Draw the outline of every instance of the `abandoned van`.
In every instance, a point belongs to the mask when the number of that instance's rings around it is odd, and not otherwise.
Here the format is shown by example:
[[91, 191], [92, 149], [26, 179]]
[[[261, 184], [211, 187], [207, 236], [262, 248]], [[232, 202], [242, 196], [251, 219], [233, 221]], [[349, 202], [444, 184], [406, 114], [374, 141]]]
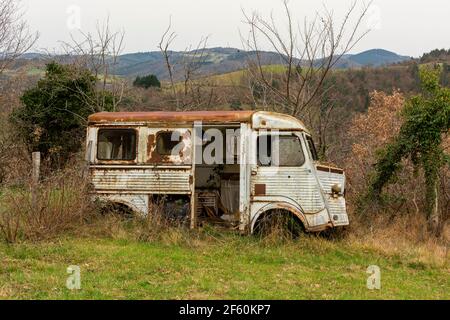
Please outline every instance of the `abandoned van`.
[[167, 204], [167, 213], [186, 220], [192, 229], [208, 220], [219, 221], [242, 232], [253, 233], [262, 219], [274, 211], [293, 218], [300, 223], [305, 231], [314, 232], [349, 224], [345, 201], [345, 176], [343, 170], [319, 163], [311, 135], [300, 120], [284, 114], [260, 111], [210, 111], [162, 112], [102, 112], [91, 115], [88, 120], [86, 155], [94, 196], [103, 201], [121, 205], [136, 213], [144, 215], [152, 214], [151, 206], [156, 200], [164, 198]]

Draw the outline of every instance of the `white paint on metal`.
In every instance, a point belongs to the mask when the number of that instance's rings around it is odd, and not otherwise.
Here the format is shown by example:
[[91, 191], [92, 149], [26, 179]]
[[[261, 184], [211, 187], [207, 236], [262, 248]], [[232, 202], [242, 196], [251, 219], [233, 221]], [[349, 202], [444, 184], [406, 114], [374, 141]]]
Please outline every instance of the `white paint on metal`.
[[[306, 144], [304, 134], [307, 130], [301, 121], [291, 116], [261, 111], [254, 113], [250, 122], [241, 122], [240, 129], [239, 202], [240, 222], [239, 227], [240, 231], [253, 230], [254, 224], [259, 215], [268, 210], [280, 208], [288, 210], [297, 215], [308, 231], [317, 231], [332, 226], [340, 226], [348, 224], [344, 195], [333, 195], [330, 188], [335, 184], [341, 184], [343, 194], [345, 186], [345, 174], [316, 170], [316, 164], [312, 159]], [[141, 123], [112, 122], [93, 125], [87, 129], [87, 143], [91, 151], [86, 154], [90, 164], [91, 181], [96, 195], [102, 199], [126, 204], [135, 210], [144, 214], [148, 214], [149, 196], [155, 194], [168, 194], [191, 195], [194, 201], [196, 192], [194, 140], [192, 142], [192, 123]], [[300, 139], [305, 155], [305, 163], [298, 167], [261, 167], [257, 165], [257, 137], [260, 130], [280, 130], [281, 134], [296, 134]], [[117, 163], [103, 164], [96, 161], [97, 145], [97, 132], [100, 127], [115, 128], [134, 128], [138, 130], [137, 157], [135, 163]], [[183, 138], [184, 147], [179, 154], [171, 155], [165, 159], [163, 163], [152, 162], [151, 155], [154, 150], [157, 132], [177, 130]], [[255, 195], [255, 184], [265, 185], [265, 195]], [[195, 226], [196, 214], [191, 201], [191, 227]], [[149, 136], [153, 136], [153, 145], [149, 143]], [[217, 123], [216, 126], [227, 125], [232, 125]]]
[[[322, 190], [324, 194], [324, 198], [328, 205], [329, 214], [332, 222], [334, 226], [340, 226], [349, 224], [348, 217], [346, 210], [346, 206], [345, 199], [343, 195], [345, 188], [345, 174], [331, 172], [331, 168], [329, 172], [320, 170], [316, 170], [317, 177], [321, 185]], [[332, 186], [338, 183], [341, 187], [341, 194], [333, 195], [332, 190]]]
[[250, 220], [250, 181], [251, 167], [249, 159], [250, 147], [250, 142], [251, 130], [247, 123], [242, 123], [240, 130], [241, 135], [240, 142], [240, 176], [239, 186], [240, 190], [239, 203], [240, 221], [239, 228], [242, 232], [246, 229], [249, 224]]
[[148, 214], [149, 202], [149, 196], [146, 194], [98, 194], [93, 197], [101, 201], [117, 203], [124, 204], [135, 212], [144, 216]]
[[292, 116], [284, 114], [262, 111], [258, 111], [253, 114], [252, 121], [252, 128], [257, 130], [260, 129], [268, 129], [287, 130], [291, 130], [302, 131], [309, 132], [303, 123], [303, 122], [296, 118]]
[[158, 194], [162, 193], [173, 194], [190, 194], [190, 189], [189, 178], [191, 174], [191, 169], [173, 168], [161, 169], [157, 167], [153, 168], [139, 168], [137, 165], [134, 169], [111, 168], [106, 166], [101, 168], [97, 167], [92, 171], [92, 182], [95, 190], [100, 193], [109, 193], [113, 192], [120, 193], [134, 193], [145, 192], [151, 194]]

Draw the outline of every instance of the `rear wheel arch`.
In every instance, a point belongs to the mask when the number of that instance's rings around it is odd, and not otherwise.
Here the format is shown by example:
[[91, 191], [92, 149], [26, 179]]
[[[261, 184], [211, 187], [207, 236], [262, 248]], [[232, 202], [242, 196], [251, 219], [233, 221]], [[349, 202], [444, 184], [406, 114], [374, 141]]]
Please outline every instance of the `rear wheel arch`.
[[131, 202], [124, 199], [106, 198], [100, 198], [102, 210], [110, 210], [117, 213], [122, 213], [126, 215], [135, 215], [141, 213], [141, 210], [132, 203]]

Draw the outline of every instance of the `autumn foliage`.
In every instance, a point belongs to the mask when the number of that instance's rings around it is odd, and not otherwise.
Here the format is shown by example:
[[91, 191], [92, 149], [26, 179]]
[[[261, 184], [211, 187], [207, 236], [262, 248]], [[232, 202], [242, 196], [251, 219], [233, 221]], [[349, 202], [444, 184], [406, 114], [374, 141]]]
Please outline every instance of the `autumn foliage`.
[[[426, 197], [426, 182], [423, 170], [418, 170], [410, 157], [403, 157], [400, 164], [400, 169], [397, 173], [384, 188], [384, 194], [383, 203], [369, 201], [365, 196], [370, 188], [370, 184], [376, 176], [376, 169], [384, 150], [397, 139], [405, 122], [404, 111], [406, 100], [402, 93], [395, 91], [390, 95], [383, 92], [374, 91], [370, 95], [370, 103], [367, 113], [357, 115], [352, 120], [348, 130], [351, 152], [347, 158], [346, 167], [348, 181], [347, 185], [348, 195], [351, 211], [356, 214], [358, 220], [368, 224], [374, 224], [383, 215], [381, 226], [386, 229], [388, 223], [399, 223], [399, 219], [403, 220], [401, 224], [408, 227], [411, 233], [420, 229], [420, 234], [426, 227], [427, 208]], [[444, 166], [439, 169], [439, 206], [441, 213], [441, 229], [445, 229], [449, 208], [449, 197], [448, 190], [450, 178], [450, 173], [448, 167]], [[443, 137], [442, 148], [448, 151], [450, 144], [450, 137], [444, 133]], [[416, 230], [412, 230], [415, 225]]]

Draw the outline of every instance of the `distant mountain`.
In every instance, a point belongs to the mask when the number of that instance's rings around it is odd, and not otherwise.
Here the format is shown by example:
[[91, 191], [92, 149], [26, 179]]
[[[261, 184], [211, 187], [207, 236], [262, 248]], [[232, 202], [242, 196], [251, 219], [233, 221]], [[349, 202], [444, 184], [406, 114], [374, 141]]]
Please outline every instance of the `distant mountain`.
[[44, 58], [44, 54], [32, 52], [28, 52], [21, 55], [20, 58], [26, 60], [33, 60], [42, 59]]
[[[201, 64], [196, 72], [201, 75], [206, 75], [226, 73], [241, 69], [246, 66], [247, 61], [256, 59], [256, 53], [251, 51], [246, 51], [234, 48], [226, 48], [219, 47], [213, 48], [205, 49]], [[160, 52], [154, 51], [155, 52], [136, 53], [126, 54], [119, 57], [115, 73], [122, 76], [131, 77], [152, 73], [156, 75], [161, 79], [168, 79], [168, 74], [162, 54]], [[348, 54], [344, 56], [336, 63], [335, 68], [357, 68], [367, 66], [377, 67], [400, 62], [411, 59], [411, 57], [399, 55], [393, 52], [381, 49], [372, 49], [356, 54]], [[181, 77], [183, 71], [179, 63], [185, 58], [191, 56], [192, 52], [183, 52], [171, 51], [170, 56], [176, 77]], [[274, 52], [260, 52], [260, 59], [263, 64], [283, 64], [284, 62], [281, 56]]]
[[[256, 53], [233, 48], [227, 48], [218, 47], [214, 48], [204, 49], [202, 57], [197, 63], [198, 67], [196, 74], [203, 75], [220, 74], [235, 71], [244, 68], [248, 60], [256, 58]], [[128, 77], [133, 77], [152, 73], [156, 75], [161, 79], [168, 79], [169, 76], [163, 55], [158, 51], [126, 54], [119, 57], [117, 65], [114, 72], [118, 75]], [[170, 51], [170, 60], [174, 70], [174, 77], [178, 80], [182, 78], [183, 70], [182, 62], [191, 59], [194, 54], [194, 51], [188, 52]], [[261, 62], [266, 65], [269, 64], [283, 64], [282, 58], [279, 54], [272, 52], [261, 52], [260, 55]]]
[[371, 49], [357, 54], [351, 55], [347, 55], [346, 59], [359, 66], [372, 66], [376, 67], [386, 65], [402, 62], [406, 60], [410, 60], [411, 57], [399, 55], [393, 52], [382, 49]]
[[[255, 51], [246, 51], [234, 48], [214, 47], [216, 48], [208, 48], [204, 50], [202, 59], [198, 63], [196, 74], [205, 76], [210, 75], [227, 73], [245, 68], [249, 60], [255, 61], [257, 57]], [[130, 78], [150, 74], [155, 74], [160, 80], [167, 80], [169, 76], [163, 55], [158, 51], [142, 52], [124, 54], [118, 57], [116, 66], [113, 71], [116, 75]], [[400, 62], [411, 59], [410, 57], [405, 56], [401, 56], [393, 52], [381, 49], [372, 49], [356, 54], [346, 54], [335, 64], [334, 68], [358, 68], [366, 66], [370, 66], [377, 67]], [[173, 67], [173, 73], [176, 80], [181, 80], [184, 72], [183, 67], [183, 60], [191, 59], [195, 52], [170, 51], [170, 60]], [[264, 65], [275, 64], [284, 64], [283, 57], [275, 52], [259, 52], [259, 58]], [[47, 55], [42, 55], [38, 53], [27, 53], [21, 58], [25, 61], [38, 61], [51, 58]], [[67, 62], [71, 60], [69, 56], [62, 59]]]

